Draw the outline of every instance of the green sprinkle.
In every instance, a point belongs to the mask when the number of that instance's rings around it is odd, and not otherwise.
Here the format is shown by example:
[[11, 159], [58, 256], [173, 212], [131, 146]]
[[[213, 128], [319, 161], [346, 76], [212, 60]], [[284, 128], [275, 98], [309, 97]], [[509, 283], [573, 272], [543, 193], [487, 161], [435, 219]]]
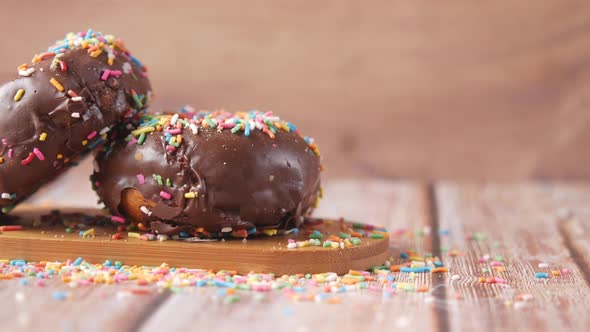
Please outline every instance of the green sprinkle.
[[15, 207], [11, 205], [9, 206], [4, 207], [0, 210], [4, 213], [7, 213], [11, 211], [11, 210]]
[[138, 145], [142, 145], [145, 142], [146, 136], [145, 132], [142, 132], [139, 137], [137, 143]]
[[226, 296], [224, 299], [224, 303], [227, 304], [231, 304], [239, 302], [241, 298], [239, 296], [235, 295], [229, 295], [231, 296]]
[[323, 237], [323, 233], [322, 235], [319, 231], [315, 230], [314, 231], [311, 235], [310, 233], [309, 238], [312, 239], [322, 239]]
[[132, 92], [132, 97], [139, 109], [143, 108], [143, 104], [140, 99], [138, 95], [133, 91]]
[[383, 239], [385, 235], [376, 233], [372, 233], [368, 236], [373, 239]]
[[205, 117], [205, 119], [208, 124], [211, 128], [216, 128], [217, 126], [217, 124], [211, 119], [209, 115]]
[[351, 237], [351, 235], [347, 233], [341, 232], [340, 231], [339, 237], [343, 239], [346, 239]]
[[353, 245], [360, 245], [361, 241], [362, 240], [356, 237], [352, 237], [351, 236], [350, 241]]
[[232, 133], [234, 134], [240, 131], [242, 126], [240, 122], [237, 122], [239, 123], [235, 125], [231, 130]]
[[163, 182], [162, 177], [161, 175], [153, 174], [153, 179], [161, 186], [163, 186]]
[[65, 229], [66, 234], [67, 233], [72, 233], [73, 232], [72, 228], [68, 227]]

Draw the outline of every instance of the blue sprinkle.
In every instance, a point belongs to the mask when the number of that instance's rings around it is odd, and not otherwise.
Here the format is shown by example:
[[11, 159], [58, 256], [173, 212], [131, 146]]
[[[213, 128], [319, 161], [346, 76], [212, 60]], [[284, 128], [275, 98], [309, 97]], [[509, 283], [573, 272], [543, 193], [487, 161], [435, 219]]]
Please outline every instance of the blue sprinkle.
[[305, 288], [300, 286], [295, 286], [294, 288], [293, 286], [293, 291], [298, 292], [296, 293], [301, 293], [305, 291]]
[[435, 261], [434, 264], [436, 267], [442, 267], [443, 265], [444, 264], [440, 261]]
[[142, 68], [143, 66], [139, 60], [133, 56], [129, 55], [130, 60], [135, 63], [138, 67]]
[[22, 266], [26, 264], [26, 261], [21, 259], [22, 260], [12, 260], [10, 261], [10, 265], [15, 266]]
[[55, 292], [53, 292], [52, 296], [54, 300], [62, 301], [66, 299], [68, 297], [68, 293], [67, 292], [57, 291]]
[[180, 232], [179, 235], [182, 238], [188, 238], [192, 237], [189, 233], [182, 231], [184, 232]]
[[409, 255], [407, 253], [403, 252], [400, 253], [400, 258], [403, 259], [408, 259], [409, 257]]
[[25, 286], [28, 284], [28, 280], [25, 278], [21, 278], [19, 281], [20, 285]]
[[255, 234], [257, 230], [256, 227], [254, 227], [250, 229], [247, 231], [248, 236], [249, 235]]
[[536, 278], [540, 278], [547, 279], [549, 276], [549, 274], [545, 272], [539, 272], [535, 273], [535, 275]]
[[73, 263], [72, 265], [74, 266], [78, 266], [83, 262], [83, 258], [82, 257], [78, 257]]
[[103, 265], [107, 267], [111, 267], [112, 266], [112, 262], [110, 260], [106, 260]]
[[196, 287], [204, 287], [207, 283], [207, 281], [205, 280], [199, 280], [196, 285], [198, 286]]
[[450, 234], [450, 230], [448, 229], [442, 229], [440, 230], [439, 231], [439, 235], [448, 235]]
[[410, 272], [419, 273], [430, 272], [430, 267], [425, 266], [423, 267], [414, 267], [416, 268], [408, 267], [402, 267], [400, 268], [400, 272]]

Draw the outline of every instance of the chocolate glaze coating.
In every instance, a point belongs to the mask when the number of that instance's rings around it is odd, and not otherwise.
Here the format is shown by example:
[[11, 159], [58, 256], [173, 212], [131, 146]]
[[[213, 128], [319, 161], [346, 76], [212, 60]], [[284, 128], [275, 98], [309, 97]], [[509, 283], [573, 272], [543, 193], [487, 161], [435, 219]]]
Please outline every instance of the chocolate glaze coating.
[[[93, 177], [97, 192], [104, 203], [113, 213], [127, 216], [161, 234], [177, 234], [182, 231], [189, 232], [200, 226], [211, 233], [230, 226], [233, 230], [298, 227], [303, 221], [303, 217], [310, 214], [320, 194], [320, 158], [303, 138], [296, 133], [278, 130], [273, 140], [261, 130], [253, 130], [248, 137], [242, 133], [234, 134], [229, 129], [221, 130], [201, 127], [196, 135], [185, 127], [182, 133], [182, 142], [175, 151], [167, 151], [166, 134], [157, 131], [148, 135], [142, 145], [119, 141], [110, 149], [98, 153], [95, 173]], [[161, 190], [171, 194], [171, 199], [161, 198]], [[151, 215], [138, 211], [141, 205], [151, 211]], [[160, 185], [152, 176], [161, 175], [164, 185]], [[187, 192], [197, 193], [197, 198], [184, 198]], [[145, 176], [145, 183], [140, 184], [137, 174]], [[165, 183], [169, 178], [174, 186], [168, 187]]]
[[[51, 68], [54, 57], [50, 56], [32, 65], [34, 72], [29, 76], [18, 77], [0, 86], [0, 154], [2, 161], [0, 165], [0, 192], [5, 196], [0, 201], [3, 212], [7, 212], [16, 204], [34, 192], [41, 186], [53, 179], [75, 160], [95, 146], [104, 138], [99, 133], [108, 131], [115, 123], [146, 106], [137, 104], [130, 93], [132, 89], [139, 95], [145, 96], [143, 104], [147, 104], [151, 88], [143, 68], [130, 60], [122, 50], [114, 50], [118, 53], [109, 66], [106, 51], [95, 57], [90, 56], [87, 49], [73, 47], [64, 51], [60, 59], [65, 65], [64, 70], [59, 66]], [[105, 80], [100, 79], [106, 69], [122, 71], [119, 77], [110, 76]], [[65, 89], [61, 92], [49, 81], [53, 78]], [[15, 96], [20, 89], [25, 90], [20, 101], [15, 101]], [[67, 94], [69, 90], [82, 97], [82, 101]], [[132, 72], [123, 73], [124, 66], [131, 68]], [[29, 156], [36, 149], [41, 154]], [[31, 159], [28, 164], [24, 164], [27, 158]]]

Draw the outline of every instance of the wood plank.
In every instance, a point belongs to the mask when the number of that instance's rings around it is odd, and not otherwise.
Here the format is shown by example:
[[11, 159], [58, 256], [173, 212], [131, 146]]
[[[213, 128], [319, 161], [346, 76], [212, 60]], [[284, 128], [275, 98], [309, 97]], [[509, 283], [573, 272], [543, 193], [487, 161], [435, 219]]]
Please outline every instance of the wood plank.
[[[451, 270], [451, 274], [457, 275], [458, 280], [447, 279], [447, 300], [445, 304], [449, 313], [449, 324], [452, 331], [483, 329], [491, 331], [534, 329], [538, 331], [552, 331], [558, 329], [585, 330], [590, 322], [587, 312], [590, 307], [590, 291], [581, 270], [573, 259], [558, 228], [558, 221], [565, 208], [584, 209], [587, 203], [577, 199], [568, 199], [568, 187], [548, 184], [455, 184], [443, 183], [437, 186], [436, 194], [439, 210], [440, 229], [445, 235], [441, 236], [442, 245], [450, 249], [452, 254], [444, 256], [444, 262]], [[481, 276], [502, 278], [506, 283], [480, 283]], [[492, 264], [496, 256], [501, 259], [506, 272], [497, 271]], [[564, 268], [569, 269], [570, 273], [555, 277], [551, 276], [551, 269], [560, 271]], [[535, 278], [535, 272], [548, 272], [550, 277], [546, 279]], [[590, 186], [585, 186], [579, 189], [588, 197]], [[490, 260], [479, 263], [485, 255], [491, 255]], [[549, 268], [538, 266], [545, 263], [549, 264]], [[483, 272], [484, 267], [491, 272]]]
[[[377, 290], [361, 290], [332, 295], [340, 298], [340, 304], [330, 305], [325, 303], [297, 302], [285, 294], [274, 292], [264, 294], [265, 299], [261, 301], [256, 293], [237, 291], [242, 300], [236, 304], [225, 305], [215, 289], [207, 288], [170, 296], [154, 315], [146, 319], [141, 331], [161, 331], [162, 325], [174, 330], [187, 330], [198, 324], [199, 328], [222, 330], [288, 328], [295, 331], [318, 330], [389, 330], [393, 328], [409, 328], [426, 331], [438, 331], [438, 323], [433, 304], [437, 302], [430, 293], [399, 292], [391, 297], [384, 296], [382, 291], [376, 284]], [[391, 242], [394, 264], [400, 262], [400, 251], [415, 250], [422, 255], [431, 251], [432, 235], [420, 235], [431, 228], [428, 207], [426, 187], [408, 183], [377, 181], [360, 182], [356, 181], [330, 182], [326, 185], [325, 198], [316, 214], [335, 218], [344, 216], [369, 223], [384, 224], [392, 233]], [[432, 288], [431, 274], [419, 274], [413, 279], [409, 273], [397, 273], [397, 282]]]
[[[0, 310], [1, 330], [9, 331], [131, 331], [139, 324], [143, 317], [160, 304], [169, 294], [159, 293], [152, 288], [151, 294], [133, 295], [129, 292], [129, 286], [125, 285], [95, 286], [71, 288], [58, 278], [48, 281], [44, 287], [35, 286], [33, 281], [24, 287], [18, 280], [4, 280], [0, 282], [0, 298], [2, 298], [2, 310]], [[65, 292], [67, 299], [62, 301], [53, 298], [54, 292]]]
[[[91, 262], [122, 261], [129, 265], [159, 266], [163, 262], [180, 267], [218, 270], [229, 269], [246, 275], [249, 271], [282, 274], [333, 272], [344, 274], [351, 270], [364, 270], [383, 263], [389, 256], [387, 238], [362, 238], [361, 244], [342, 248], [325, 248], [321, 246], [311, 246], [294, 249], [287, 248], [288, 240], [302, 242], [309, 239], [307, 231], [318, 230], [326, 239], [331, 235], [338, 236], [343, 231], [353, 228], [353, 224], [347, 220], [341, 225], [338, 220], [312, 220], [308, 222], [322, 222], [316, 226], [306, 226], [298, 232], [285, 235], [250, 237], [248, 241], [234, 238], [221, 241], [191, 243], [183, 241], [147, 241], [128, 237], [124, 231], [122, 240], [114, 240], [110, 237], [117, 232], [116, 226], [89, 226], [83, 229], [94, 229], [94, 236], [82, 237], [75, 232], [65, 233], [63, 225], [43, 224], [35, 228], [31, 225], [36, 221], [40, 223], [41, 216], [49, 215], [50, 211], [27, 205], [19, 205], [12, 214], [27, 223], [24, 230], [0, 233], [0, 252], [3, 257], [24, 259], [28, 261], [63, 261], [81, 256]], [[89, 216], [102, 216], [101, 210], [84, 209], [75, 209], [71, 212], [83, 212]], [[72, 222], [82, 222], [83, 217], [73, 217]], [[62, 209], [62, 213], [66, 216], [68, 211]]]

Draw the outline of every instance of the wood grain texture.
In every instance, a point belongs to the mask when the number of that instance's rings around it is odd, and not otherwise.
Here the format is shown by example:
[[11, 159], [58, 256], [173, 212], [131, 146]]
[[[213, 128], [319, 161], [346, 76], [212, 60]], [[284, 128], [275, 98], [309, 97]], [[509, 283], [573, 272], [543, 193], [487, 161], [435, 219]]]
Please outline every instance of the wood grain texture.
[[[511, 1], [507, 0], [478, 2], [463, 0], [448, 2], [375, 0], [370, 2], [334, 1], [203, 1], [181, 0], [170, 3], [155, 0], [101, 1], [101, 10], [90, 8], [86, 2], [67, 3], [67, 11], [59, 1], [1, 1], [0, 28], [5, 32], [0, 48], [3, 60], [0, 69], [0, 80], [9, 78], [18, 66], [66, 31], [93, 28], [116, 33], [125, 38], [129, 47], [149, 68], [157, 98], [155, 108], [177, 108], [188, 102], [199, 108], [259, 109], [272, 110], [298, 124], [301, 129], [318, 139], [330, 177], [376, 175], [427, 178], [477, 178], [500, 179], [533, 178], [589, 178], [590, 155], [579, 150], [590, 144], [590, 45], [587, 41], [590, 30], [590, 2], [582, 0]], [[32, 8], [25, 17], [19, 14], [22, 8]]]
[[[50, 211], [27, 205], [19, 205], [12, 214], [21, 218], [27, 225], [23, 231], [0, 233], [0, 252], [4, 257], [24, 259], [28, 261], [61, 261], [82, 257], [91, 262], [122, 261], [129, 265], [137, 265], [158, 266], [164, 262], [172, 266], [179, 267], [221, 270], [230, 268], [241, 274], [252, 272], [284, 274], [333, 272], [344, 275], [350, 270], [365, 270], [383, 263], [389, 256], [387, 238], [379, 239], [363, 238], [361, 244], [349, 248], [337, 249], [311, 246], [294, 250], [287, 248], [288, 240], [303, 241], [310, 239], [303, 229], [297, 234], [270, 236], [251, 238], [245, 242], [240, 239], [232, 239], [220, 241], [193, 243], [178, 241], [145, 241], [124, 236], [122, 240], [112, 240], [111, 236], [117, 232], [115, 226], [104, 227], [94, 226], [95, 236], [84, 238], [75, 233], [65, 233], [63, 225], [42, 225], [38, 227], [31, 227], [33, 221], [40, 222], [41, 216], [48, 215]], [[336, 220], [327, 220], [324, 225], [308, 228], [318, 230], [326, 237], [341, 234], [340, 223]], [[88, 209], [83, 212], [90, 216], [101, 215], [101, 211]], [[66, 214], [70, 211], [63, 209], [62, 213]], [[73, 211], [80, 212], [80, 208]]]
[[[198, 324], [199, 328], [216, 331], [240, 330], [244, 329], [266, 331], [287, 328], [294, 331], [329, 330], [345, 331], [406, 329], [410, 328], [422, 331], [438, 331], [438, 321], [432, 303], [436, 302], [428, 293], [400, 293], [391, 298], [383, 297], [380, 291], [363, 291], [341, 294], [341, 303], [334, 305], [324, 305], [311, 302], [296, 302], [279, 293], [269, 293], [264, 301], [256, 301], [251, 293], [238, 291], [243, 300], [228, 307], [217, 297], [214, 289], [204, 289], [197, 292], [170, 296], [152, 317], [147, 317], [140, 331], [160, 331], [163, 325], [172, 330], [186, 330]], [[325, 194], [330, 199], [323, 202], [317, 214], [332, 217], [344, 215], [368, 222], [378, 221], [393, 231], [407, 230], [402, 236], [392, 237], [392, 252], [398, 264], [400, 251], [415, 250], [421, 254], [429, 253], [432, 240], [431, 235], [419, 236], [411, 235], [429, 229], [428, 205], [425, 187], [409, 183], [395, 183], [384, 181], [376, 181], [365, 183], [350, 181], [328, 183]], [[396, 281], [432, 288], [431, 274], [420, 274], [413, 278], [403, 272]], [[195, 316], [204, 318], [195, 320]]]
[[[2, 298], [2, 311], [0, 309], [1, 329], [6, 331], [131, 331], [138, 325], [145, 315], [149, 314], [154, 307], [158, 307], [160, 302], [169, 295], [165, 293], [158, 293], [154, 290], [151, 294], [137, 295], [129, 294], [127, 286], [101, 286], [81, 287], [73, 289], [69, 287], [58, 278], [47, 283], [45, 287], [36, 287], [31, 284], [24, 286], [17, 280], [0, 281], [0, 298]], [[53, 299], [53, 292], [66, 292], [68, 298], [64, 301], [57, 301]]]
[[[454, 331], [481, 329], [495, 331], [532, 329], [536, 331], [552, 331], [556, 329], [585, 330], [590, 321], [586, 313], [590, 305], [590, 290], [584, 279], [583, 272], [572, 258], [567, 245], [558, 228], [558, 223], [565, 208], [582, 208], [581, 201], [564, 199], [562, 193], [568, 193], [568, 187], [544, 184], [488, 185], [471, 185], [441, 184], [436, 191], [440, 215], [440, 227], [451, 232], [441, 238], [443, 246], [460, 251], [459, 256], [445, 256], [444, 261], [454, 274], [459, 275], [459, 280], [448, 280], [447, 287], [448, 302], [444, 304], [448, 312], [450, 329]], [[546, 279], [535, 279], [534, 272], [551, 272], [551, 270], [570, 269], [572, 273]], [[505, 272], [496, 271], [490, 264], [496, 255], [504, 259]], [[502, 277], [507, 283], [483, 284], [478, 279], [482, 277]], [[532, 301], [518, 301], [520, 294], [531, 294]], [[491, 260], [483, 263], [479, 261], [486, 254], [492, 256]], [[470, 240], [473, 233], [481, 238], [477, 241]], [[548, 263], [550, 268], [539, 267], [538, 263]], [[586, 186], [580, 192], [589, 193], [590, 187]], [[482, 272], [485, 267], [492, 272]]]

